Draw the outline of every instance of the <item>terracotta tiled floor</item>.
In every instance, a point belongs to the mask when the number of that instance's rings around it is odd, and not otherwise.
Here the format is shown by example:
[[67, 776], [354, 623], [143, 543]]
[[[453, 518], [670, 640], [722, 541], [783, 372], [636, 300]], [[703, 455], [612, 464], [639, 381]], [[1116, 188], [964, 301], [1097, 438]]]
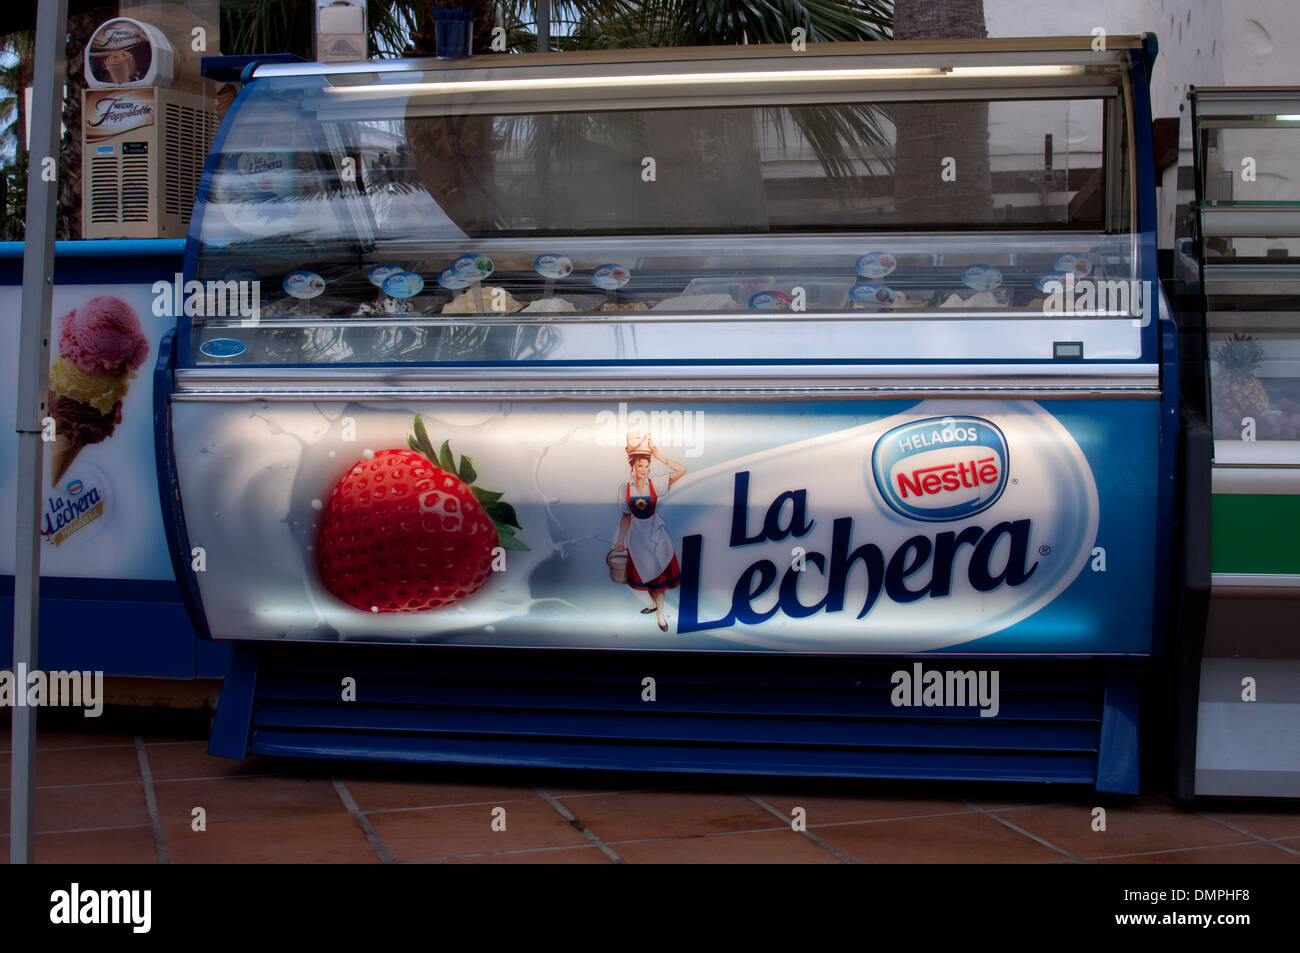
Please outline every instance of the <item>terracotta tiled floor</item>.
[[[454, 768], [267, 759], [239, 762], [207, 756], [204, 740], [159, 736], [156, 718], [149, 731], [109, 733], [49, 730], [40, 734], [37, 764], [36, 849], [38, 862], [221, 863], [1059, 863], [1257, 864], [1300, 863], [1300, 805], [1239, 806], [1186, 811], [1160, 797], [1116, 798], [1060, 787], [752, 779]], [[9, 726], [0, 719], [0, 859], [8, 860]], [[1097, 806], [1106, 809], [1106, 831], [1092, 830]], [[199, 807], [205, 830], [194, 830]], [[791, 829], [797, 815], [805, 829]]]

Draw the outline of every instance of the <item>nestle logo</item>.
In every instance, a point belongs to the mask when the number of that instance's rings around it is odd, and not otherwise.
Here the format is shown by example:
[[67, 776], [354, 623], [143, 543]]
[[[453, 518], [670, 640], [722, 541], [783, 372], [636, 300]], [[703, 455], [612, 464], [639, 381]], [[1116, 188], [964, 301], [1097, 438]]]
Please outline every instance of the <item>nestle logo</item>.
[[923, 419], [891, 429], [878, 440], [872, 455], [872, 470], [878, 490], [891, 509], [907, 518], [930, 522], [954, 521], [976, 515], [994, 504], [1005, 488], [1009, 461], [1005, 436], [993, 422], [977, 417], [938, 417]]

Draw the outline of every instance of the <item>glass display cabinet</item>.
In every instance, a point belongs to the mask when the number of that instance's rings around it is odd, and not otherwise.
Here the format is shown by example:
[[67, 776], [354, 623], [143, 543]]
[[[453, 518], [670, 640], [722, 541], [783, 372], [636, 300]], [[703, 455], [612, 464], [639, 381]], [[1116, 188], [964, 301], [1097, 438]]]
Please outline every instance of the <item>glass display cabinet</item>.
[[1300, 88], [1195, 88], [1189, 95], [1196, 187], [1194, 252], [1202, 298], [1206, 360], [1203, 374], [1213, 429], [1211, 532], [1212, 583], [1200, 679], [1194, 784], [1195, 795], [1300, 796], [1300, 734], [1286, 726], [1295, 724], [1293, 700], [1300, 691], [1300, 631], [1294, 619], [1300, 593], [1300, 557], [1294, 542], [1300, 530], [1300, 157]]
[[[226, 117], [204, 170], [185, 258], [186, 315], [160, 372], [159, 437], [176, 568], [206, 636], [239, 641], [212, 750], [703, 770], [1031, 778], [1135, 788], [1137, 661], [1164, 650], [1177, 399], [1175, 334], [1157, 284], [1148, 84], [1153, 38], [1012, 40], [636, 50], [425, 61], [258, 65]], [[1003, 704], [933, 706], [890, 691], [890, 673], [930, 658], [1002, 676]], [[654, 707], [614, 690], [651, 661], [693, 686], [685, 707]], [[384, 710], [338, 709], [330, 680], [341, 651], [373, 673]], [[537, 677], [513, 696], [447, 673], [458, 666]]]

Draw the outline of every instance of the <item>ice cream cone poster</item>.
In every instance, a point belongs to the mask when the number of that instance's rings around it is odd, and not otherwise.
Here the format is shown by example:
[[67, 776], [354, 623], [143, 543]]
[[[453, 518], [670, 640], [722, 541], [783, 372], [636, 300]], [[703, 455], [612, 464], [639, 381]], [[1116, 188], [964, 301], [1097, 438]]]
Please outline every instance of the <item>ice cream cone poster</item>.
[[100, 466], [75, 466], [85, 449], [108, 441], [123, 422], [123, 402], [151, 349], [136, 311], [118, 296], [103, 295], [90, 297], [55, 320], [53, 328], [54, 344], [49, 372], [48, 414], [55, 426], [46, 463], [49, 488], [44, 503], [40, 529], [43, 539], [57, 550], [74, 541], [81, 546], [98, 536], [107, 524], [106, 515], [115, 504], [108, 477]]
[[[48, 382], [41, 504], [37, 525], [42, 537], [41, 574], [78, 579], [170, 580], [174, 577], [163, 528], [154, 445], [153, 372], [162, 336], [175, 325], [175, 318], [158, 315], [152, 277], [135, 282], [71, 283], [82, 274], [77, 266], [61, 260], [53, 292], [50, 329]], [[20, 287], [0, 285], [0, 313], [13, 316], [0, 324], [0, 379], [14, 381], [18, 375]], [[16, 496], [17, 424], [12, 392], [10, 403], [0, 399], [0, 416], [8, 413], [8, 424], [0, 430], [0, 498], [12, 499]], [[14, 513], [0, 509], [0, 539], [14, 540]], [[0, 546], [0, 574], [13, 572], [13, 545]], [[176, 269], [162, 262], [159, 277], [169, 277]]]
[[137, 314], [125, 301], [113, 296], [95, 296], [56, 319], [57, 352], [52, 359], [49, 374], [49, 408], [56, 427], [49, 469], [50, 487], [56, 487], [85, 447], [106, 441], [122, 421], [122, 401], [151, 349]]
[[1153, 550], [1125, 542], [1153, 535], [1156, 446], [1153, 402], [1038, 402], [983, 399], [792, 402], [662, 402], [643, 406], [576, 401], [441, 402], [396, 398], [361, 402], [173, 403], [173, 434], [188, 547], [203, 546], [207, 567], [194, 577], [214, 637], [654, 650], [1004, 654], [1139, 654], [1149, 651], [1155, 592], [1132, 581], [1154, 578]]

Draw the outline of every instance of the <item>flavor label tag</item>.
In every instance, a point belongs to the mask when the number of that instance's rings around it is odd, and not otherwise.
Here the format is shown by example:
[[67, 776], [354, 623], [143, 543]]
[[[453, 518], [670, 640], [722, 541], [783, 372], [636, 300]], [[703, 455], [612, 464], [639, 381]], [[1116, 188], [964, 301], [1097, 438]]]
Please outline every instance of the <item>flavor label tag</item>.
[[892, 289], [882, 284], [859, 282], [850, 289], [850, 297], [854, 302], [882, 307], [895, 304], [897, 299]]
[[574, 268], [572, 260], [566, 256], [553, 254], [544, 254], [537, 257], [534, 262], [534, 268], [542, 276], [549, 279], [562, 279], [569, 276], [573, 272]]
[[424, 286], [424, 279], [417, 274], [408, 272], [399, 272], [389, 276], [382, 284], [382, 290], [387, 294], [395, 298], [410, 298], [420, 293]]
[[1002, 284], [1003, 276], [998, 268], [985, 264], [975, 264], [964, 269], [961, 275], [962, 282], [968, 287], [977, 291], [990, 291], [996, 289]]
[[470, 282], [466, 279], [458, 275], [451, 267], [442, 271], [439, 275], [437, 280], [439, 285], [447, 289], [456, 290], [466, 288]]
[[1066, 273], [1051, 273], [1043, 275], [1035, 280], [1035, 288], [1044, 293], [1050, 293], [1051, 289], [1045, 287], [1050, 283], [1054, 282], [1059, 284], [1063, 287], [1075, 285], [1076, 279], [1076, 275], [1070, 271]]
[[1064, 273], [1071, 273], [1078, 277], [1085, 277], [1091, 273], [1092, 267], [1090, 260], [1086, 256], [1075, 254], [1061, 254], [1055, 261], [1053, 266], [1056, 271]]
[[326, 283], [321, 276], [313, 272], [305, 270], [299, 270], [286, 275], [283, 281], [283, 287], [286, 292], [293, 297], [305, 300], [317, 297], [325, 291]]
[[624, 286], [630, 281], [631, 275], [630, 269], [618, 264], [609, 263], [598, 266], [593, 272], [591, 280], [593, 285], [604, 290], [616, 290]]
[[384, 264], [373, 267], [368, 273], [368, 280], [374, 285], [382, 289], [385, 281], [390, 277], [397, 274], [401, 273], [405, 270], [400, 266], [389, 264]]
[[464, 255], [454, 261], [450, 269], [457, 277], [467, 282], [480, 281], [484, 280], [494, 272], [494, 262], [489, 256], [481, 255]]
[[793, 302], [791, 296], [779, 291], [767, 290], [756, 293], [749, 298], [748, 307], [752, 310], [790, 310]]
[[878, 279], [886, 276], [893, 272], [897, 265], [896, 259], [892, 254], [881, 251], [874, 251], [859, 258], [856, 264], [856, 271], [859, 276], [870, 279]]

